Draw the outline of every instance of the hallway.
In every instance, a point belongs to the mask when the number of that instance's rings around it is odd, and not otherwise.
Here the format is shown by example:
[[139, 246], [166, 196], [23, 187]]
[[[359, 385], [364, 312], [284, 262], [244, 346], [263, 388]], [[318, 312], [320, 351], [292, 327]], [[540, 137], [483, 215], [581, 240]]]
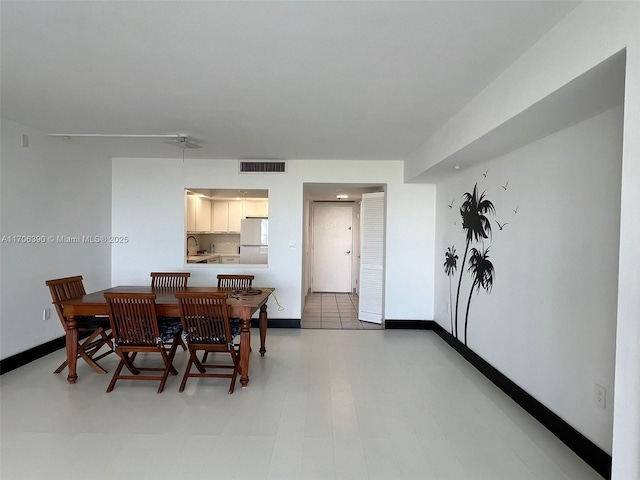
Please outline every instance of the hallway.
[[358, 321], [358, 297], [356, 294], [342, 293], [311, 293], [307, 296], [302, 318], [301, 328], [318, 329], [368, 330], [382, 330], [385, 326], [367, 322]]

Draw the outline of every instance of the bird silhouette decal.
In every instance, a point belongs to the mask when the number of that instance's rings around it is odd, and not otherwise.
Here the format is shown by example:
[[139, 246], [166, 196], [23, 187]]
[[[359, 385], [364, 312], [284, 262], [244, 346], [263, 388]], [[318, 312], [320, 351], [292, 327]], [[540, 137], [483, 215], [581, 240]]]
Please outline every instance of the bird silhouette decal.
[[483, 173], [483, 177], [486, 178], [489, 170], [488, 169]]
[[514, 209], [513, 208], [514, 214], [516, 214], [518, 213], [519, 206], [517, 207]]
[[456, 200], [454, 198], [450, 204], [448, 204], [448, 208], [452, 209], [454, 201]]
[[509, 183], [508, 179], [505, 185], [501, 185], [501, 186], [504, 190], [505, 191], [506, 191]]
[[510, 223], [506, 223], [500, 224], [496, 219], [496, 224], [498, 225], [499, 229], [499, 230], [503, 230], [504, 227]]

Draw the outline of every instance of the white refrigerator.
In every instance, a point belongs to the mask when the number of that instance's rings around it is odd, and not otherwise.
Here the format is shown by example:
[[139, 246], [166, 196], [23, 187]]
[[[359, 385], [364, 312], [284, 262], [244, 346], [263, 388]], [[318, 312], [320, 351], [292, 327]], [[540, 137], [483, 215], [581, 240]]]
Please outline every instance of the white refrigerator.
[[241, 220], [240, 249], [240, 264], [268, 264], [268, 219], [264, 218], [246, 218]]

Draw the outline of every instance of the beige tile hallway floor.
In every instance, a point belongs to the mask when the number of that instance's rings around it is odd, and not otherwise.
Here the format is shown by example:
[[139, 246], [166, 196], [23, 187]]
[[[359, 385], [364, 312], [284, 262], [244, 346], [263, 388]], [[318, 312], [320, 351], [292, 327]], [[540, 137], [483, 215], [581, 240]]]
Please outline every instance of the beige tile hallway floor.
[[[120, 381], [110, 395], [105, 393], [111, 375], [97, 375], [87, 366], [80, 363], [78, 384], [68, 385], [65, 376], [52, 374], [65, 355], [61, 350], [0, 377], [1, 480], [63, 479], [67, 480], [222, 479], [261, 480], [313, 479], [528, 480], [588, 480], [601, 478], [578, 457], [472, 367], [432, 331], [376, 330], [272, 329], [268, 331], [266, 357], [258, 356], [257, 332], [253, 330], [249, 385], [228, 396], [226, 379], [189, 380], [184, 394], [177, 392], [181, 377], [171, 376], [163, 393], [157, 395], [155, 383]], [[187, 355], [179, 349], [175, 364], [181, 375], [186, 364]], [[112, 373], [118, 359], [113, 355], [104, 359], [104, 366]]]
[[382, 330], [384, 326], [368, 322], [359, 321], [358, 316], [358, 296], [354, 294], [344, 293], [311, 293], [307, 296], [306, 300], [301, 323], [301, 328], [323, 329], [368, 330]]

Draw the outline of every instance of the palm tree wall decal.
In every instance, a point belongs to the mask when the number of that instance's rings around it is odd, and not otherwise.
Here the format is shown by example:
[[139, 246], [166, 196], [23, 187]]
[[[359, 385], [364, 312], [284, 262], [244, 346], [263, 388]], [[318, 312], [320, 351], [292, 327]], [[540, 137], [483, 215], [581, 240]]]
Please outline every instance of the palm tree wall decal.
[[[463, 197], [464, 201], [460, 208], [460, 212], [462, 219], [462, 227], [466, 232], [466, 243], [465, 250], [461, 266], [460, 276], [456, 295], [455, 318], [455, 331], [454, 336], [458, 338], [458, 320], [459, 298], [463, 272], [470, 244], [472, 240], [477, 241], [488, 238], [491, 233], [491, 225], [489, 220], [486, 215], [490, 213], [495, 214], [495, 209], [491, 201], [485, 199], [485, 191], [479, 197], [476, 182], [472, 193], [465, 193]], [[466, 319], [465, 321], [465, 331], [466, 329]]]
[[472, 296], [474, 289], [479, 292], [480, 288], [485, 289], [488, 294], [491, 290], [493, 283], [495, 271], [492, 263], [489, 259], [489, 246], [482, 252], [474, 248], [471, 249], [471, 253], [468, 271], [472, 273], [473, 281], [469, 295], [465, 317], [464, 332], [464, 344], [467, 345], [467, 330], [469, 309]]
[[445, 254], [445, 259], [444, 266], [446, 275], [449, 277], [450, 289], [450, 299], [449, 303], [450, 307], [451, 333], [454, 334], [453, 312], [452, 303], [452, 282], [451, 278], [455, 273], [457, 266], [458, 255], [456, 253], [455, 246], [447, 247], [447, 251]]

